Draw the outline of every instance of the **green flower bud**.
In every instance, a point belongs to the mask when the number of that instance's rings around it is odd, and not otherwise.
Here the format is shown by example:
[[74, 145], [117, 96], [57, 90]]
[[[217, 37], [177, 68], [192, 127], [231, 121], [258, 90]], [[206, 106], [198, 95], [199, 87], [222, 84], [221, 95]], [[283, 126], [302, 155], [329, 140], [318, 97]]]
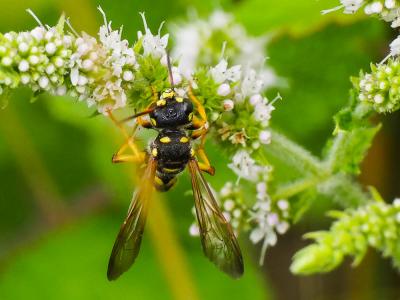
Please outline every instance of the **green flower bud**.
[[378, 113], [388, 113], [396, 111], [400, 108], [400, 67], [399, 58], [389, 59], [385, 64], [371, 65], [371, 73], [365, 74], [361, 73], [359, 78], [353, 80], [354, 87], [358, 93], [358, 99], [362, 102], [371, 104]]
[[338, 266], [342, 261], [345, 256], [353, 256], [355, 259], [353, 265], [357, 265], [365, 255], [368, 245], [382, 252], [383, 256], [392, 258], [395, 266], [400, 267], [400, 244], [397, 242], [400, 237], [400, 199], [396, 199], [392, 205], [381, 202], [376, 202], [368, 204], [355, 210], [350, 210], [344, 213], [336, 214], [330, 214], [338, 218], [333, 224], [329, 231], [307, 234], [306, 237], [315, 240], [314, 244], [310, 245], [296, 253], [293, 258], [293, 262], [291, 266], [291, 272], [298, 274], [303, 274], [322, 273], [330, 271]]

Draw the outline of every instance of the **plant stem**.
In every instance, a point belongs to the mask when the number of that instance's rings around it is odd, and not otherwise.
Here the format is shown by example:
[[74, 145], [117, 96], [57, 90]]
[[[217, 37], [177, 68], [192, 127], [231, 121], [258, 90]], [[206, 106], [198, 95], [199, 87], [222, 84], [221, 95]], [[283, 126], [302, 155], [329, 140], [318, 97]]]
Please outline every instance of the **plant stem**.
[[319, 183], [320, 183], [322, 179], [314, 176], [310, 177], [307, 177], [290, 183], [279, 186], [276, 191], [272, 196], [272, 199], [276, 200], [283, 199], [287, 199], [300, 193], [308, 189], [315, 186]]
[[311, 173], [316, 175], [321, 173], [321, 161], [304, 148], [289, 139], [283, 135], [271, 129], [272, 135], [272, 141], [270, 145], [266, 147], [266, 151], [287, 164], [295, 168], [303, 174]]
[[347, 143], [348, 134], [344, 131], [339, 131], [334, 140], [329, 154], [326, 159], [322, 161], [318, 158], [314, 156], [301, 146], [290, 140], [280, 133], [273, 131], [273, 138], [270, 147], [266, 147], [266, 152], [290, 166], [295, 168], [301, 173], [301, 178], [297, 180], [280, 185], [272, 196], [273, 200], [287, 199], [303, 192], [310, 188], [317, 187], [319, 193], [326, 195], [344, 207], [354, 207], [365, 203], [371, 200], [368, 194], [363, 191], [362, 185], [356, 182], [349, 176], [340, 172], [335, 172], [334, 164], [340, 149]]

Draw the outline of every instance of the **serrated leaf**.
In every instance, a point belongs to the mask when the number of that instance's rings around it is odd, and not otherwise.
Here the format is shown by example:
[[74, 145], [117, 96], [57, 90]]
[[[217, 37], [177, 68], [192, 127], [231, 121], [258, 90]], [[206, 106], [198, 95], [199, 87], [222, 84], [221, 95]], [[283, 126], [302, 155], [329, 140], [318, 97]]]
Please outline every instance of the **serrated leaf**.
[[336, 173], [339, 172], [343, 172], [353, 174], [359, 174], [360, 170], [359, 166], [365, 157], [367, 152], [370, 147], [375, 136], [382, 126], [378, 125], [373, 127], [367, 127], [355, 128], [349, 131], [340, 130], [335, 140], [331, 145], [330, 153], [328, 158], [332, 163], [332, 172]]

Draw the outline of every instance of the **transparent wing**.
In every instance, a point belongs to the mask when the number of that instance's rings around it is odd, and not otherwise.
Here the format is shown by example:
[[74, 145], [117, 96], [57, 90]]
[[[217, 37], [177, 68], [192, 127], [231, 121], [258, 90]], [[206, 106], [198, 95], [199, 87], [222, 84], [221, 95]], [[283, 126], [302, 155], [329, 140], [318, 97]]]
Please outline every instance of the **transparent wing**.
[[115, 280], [132, 266], [139, 252], [147, 215], [148, 204], [152, 194], [155, 174], [157, 164], [155, 159], [151, 158], [143, 175], [141, 183], [135, 193], [130, 205], [126, 219], [122, 225], [113, 247], [108, 266], [107, 276], [109, 280]]
[[242, 255], [236, 238], [230, 225], [226, 220], [221, 211], [209, 187], [200, 170], [196, 160], [190, 160], [188, 165], [190, 171], [193, 191], [195, 202], [196, 213], [199, 226], [202, 245], [204, 254], [219, 268], [224, 272], [233, 277], [238, 278], [243, 274], [244, 270]]

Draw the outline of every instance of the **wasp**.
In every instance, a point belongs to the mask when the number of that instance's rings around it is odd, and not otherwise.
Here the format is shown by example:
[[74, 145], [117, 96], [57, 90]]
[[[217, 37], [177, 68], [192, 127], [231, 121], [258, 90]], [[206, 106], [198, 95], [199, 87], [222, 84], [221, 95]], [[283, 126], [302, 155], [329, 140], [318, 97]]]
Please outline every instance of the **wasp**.
[[[171, 87], [163, 91], [159, 94], [154, 90], [154, 99], [147, 109], [124, 120], [136, 119], [134, 133], [139, 126], [157, 131], [158, 135], [146, 150], [141, 151], [132, 138], [134, 134], [128, 135], [121, 122], [117, 121], [109, 110], [110, 119], [123, 131], [127, 140], [112, 158], [112, 163], [131, 162], [145, 165], [141, 181], [130, 204], [126, 218], [121, 227], [112, 250], [108, 266], [107, 276], [109, 280], [115, 280], [132, 266], [138, 255], [145, 226], [149, 203], [154, 189], [160, 192], [165, 192], [172, 188], [177, 180], [177, 175], [181, 173], [187, 168], [190, 174], [197, 219], [199, 227], [201, 242], [204, 254], [210, 260], [221, 270], [234, 278], [240, 277], [244, 271], [243, 259], [239, 245], [231, 226], [224, 217], [212, 192], [202, 172], [214, 175], [215, 171], [211, 165], [204, 149], [205, 138], [208, 130], [208, 124], [205, 109], [190, 87], [187, 98], [180, 97], [175, 93], [169, 57], [167, 54], [168, 62], [169, 78]], [[193, 141], [200, 139], [199, 145], [195, 149]], [[132, 154], [123, 154], [128, 147], [132, 150]]]

